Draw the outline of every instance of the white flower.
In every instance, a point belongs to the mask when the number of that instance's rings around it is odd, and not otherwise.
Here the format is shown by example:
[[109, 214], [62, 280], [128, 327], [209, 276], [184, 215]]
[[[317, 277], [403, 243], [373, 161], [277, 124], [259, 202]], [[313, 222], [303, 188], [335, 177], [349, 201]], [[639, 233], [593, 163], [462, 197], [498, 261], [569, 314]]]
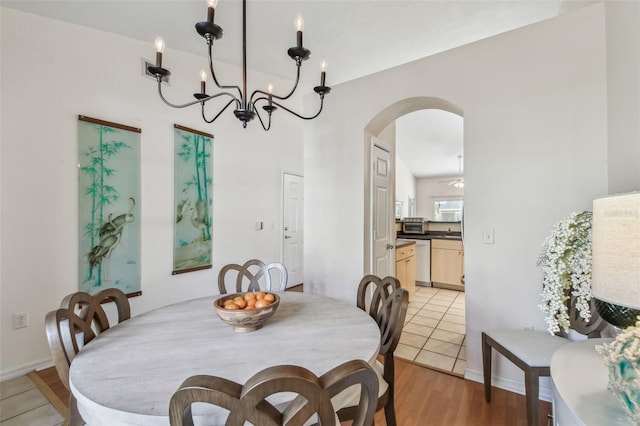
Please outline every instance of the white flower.
[[537, 263], [544, 271], [542, 298], [542, 304], [538, 306], [544, 312], [549, 332], [553, 334], [559, 331], [561, 326], [566, 333], [569, 328], [569, 319], [567, 305], [568, 298], [572, 295], [576, 297], [576, 308], [582, 318], [588, 321], [590, 317], [589, 303], [591, 298], [591, 239], [592, 212], [586, 211], [579, 213], [575, 212], [556, 224], [544, 243], [544, 250]]

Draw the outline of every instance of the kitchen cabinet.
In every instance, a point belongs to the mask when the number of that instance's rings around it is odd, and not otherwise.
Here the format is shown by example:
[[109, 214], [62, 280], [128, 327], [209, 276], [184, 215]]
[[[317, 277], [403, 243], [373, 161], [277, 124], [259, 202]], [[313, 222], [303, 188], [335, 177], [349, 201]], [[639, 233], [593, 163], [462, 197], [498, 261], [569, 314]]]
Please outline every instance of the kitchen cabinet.
[[450, 240], [433, 239], [431, 247], [431, 280], [434, 287], [446, 288], [458, 290], [464, 290], [464, 253], [462, 241]]
[[416, 245], [415, 241], [414, 242], [406, 243], [396, 246], [396, 278], [399, 280], [402, 287], [408, 290], [410, 299], [415, 292], [416, 270], [415, 251]]

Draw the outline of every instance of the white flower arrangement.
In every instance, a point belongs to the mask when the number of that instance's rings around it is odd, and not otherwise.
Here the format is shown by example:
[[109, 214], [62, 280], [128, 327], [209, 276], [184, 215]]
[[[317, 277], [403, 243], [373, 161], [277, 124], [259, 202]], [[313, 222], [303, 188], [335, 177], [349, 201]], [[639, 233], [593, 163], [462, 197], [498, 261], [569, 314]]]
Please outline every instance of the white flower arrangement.
[[537, 262], [544, 272], [541, 310], [545, 313], [545, 318], [550, 333], [554, 334], [560, 331], [560, 327], [567, 333], [569, 328], [569, 318], [567, 306], [567, 300], [572, 295], [576, 297], [576, 308], [582, 318], [588, 321], [591, 317], [589, 304], [591, 297], [591, 239], [592, 214], [589, 210], [579, 213], [575, 212], [557, 223], [543, 245], [544, 249]]

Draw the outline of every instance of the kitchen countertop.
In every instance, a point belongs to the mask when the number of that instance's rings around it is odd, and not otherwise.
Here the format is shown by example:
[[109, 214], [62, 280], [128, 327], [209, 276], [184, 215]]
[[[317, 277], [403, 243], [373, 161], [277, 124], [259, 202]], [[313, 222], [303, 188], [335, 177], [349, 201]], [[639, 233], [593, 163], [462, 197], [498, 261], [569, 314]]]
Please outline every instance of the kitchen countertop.
[[458, 241], [462, 241], [461, 233], [457, 232], [453, 232], [449, 234], [445, 232], [430, 232], [426, 234], [407, 234], [399, 232], [397, 234], [397, 239], [414, 240], [424, 240], [441, 239]]

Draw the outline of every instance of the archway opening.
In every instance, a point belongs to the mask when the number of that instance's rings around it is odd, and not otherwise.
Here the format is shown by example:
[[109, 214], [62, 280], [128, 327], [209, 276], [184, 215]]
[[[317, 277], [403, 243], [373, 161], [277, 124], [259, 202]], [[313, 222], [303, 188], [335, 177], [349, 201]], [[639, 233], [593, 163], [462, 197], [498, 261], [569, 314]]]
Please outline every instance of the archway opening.
[[[439, 110], [443, 117], [455, 116], [451, 119], [462, 127], [463, 110], [443, 99], [428, 97], [415, 97], [402, 100], [388, 107], [373, 118], [365, 129], [365, 190], [365, 273], [381, 275], [381, 271], [391, 271], [390, 275], [401, 276], [396, 267], [395, 250], [388, 252], [388, 267], [384, 269], [380, 267], [385, 245], [381, 245], [379, 240], [381, 219], [391, 222], [391, 241], [385, 247], [395, 247], [396, 243], [396, 190], [396, 144], [401, 142], [396, 139], [396, 120], [423, 110]], [[427, 366], [449, 371], [463, 377], [466, 366], [466, 348], [464, 344], [466, 333], [464, 287], [450, 287], [435, 284], [421, 276], [416, 289], [405, 327], [408, 337], [405, 345], [401, 342], [396, 355]], [[452, 219], [449, 228], [438, 218], [426, 213], [434, 195], [462, 199], [462, 192], [448, 191], [447, 181], [432, 179], [417, 179], [423, 183], [436, 185], [437, 190], [416, 203], [423, 205], [417, 211], [430, 220], [435, 229], [462, 231], [462, 224]], [[389, 214], [380, 214], [381, 203], [378, 193], [382, 193], [378, 179], [379, 172], [375, 169], [381, 150], [387, 151], [392, 161], [391, 173], [393, 180], [388, 189], [393, 195], [385, 199], [388, 204], [383, 207]], [[413, 240], [420, 243], [421, 252], [432, 253], [430, 242], [426, 244], [416, 235]], [[463, 259], [462, 242], [459, 240], [461, 260]], [[462, 155], [462, 141], [456, 149]], [[457, 154], [452, 156], [455, 165], [458, 161]], [[461, 173], [450, 173], [457, 175], [462, 178]], [[464, 134], [460, 128], [460, 138]], [[404, 216], [409, 211], [405, 207]], [[416, 198], [421, 197], [416, 191]]]

